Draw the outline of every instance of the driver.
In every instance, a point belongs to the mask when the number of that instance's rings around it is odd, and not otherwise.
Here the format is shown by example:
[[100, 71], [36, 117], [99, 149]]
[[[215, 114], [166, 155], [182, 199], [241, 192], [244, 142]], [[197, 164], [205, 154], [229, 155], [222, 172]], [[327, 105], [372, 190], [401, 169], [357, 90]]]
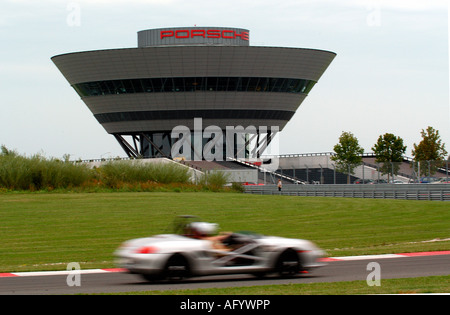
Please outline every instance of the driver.
[[218, 225], [214, 223], [200, 222], [194, 222], [189, 225], [192, 232], [193, 238], [204, 240], [208, 240], [212, 242], [212, 248], [224, 251], [230, 251], [231, 249], [224, 245], [223, 241], [227, 238], [233, 233], [229, 232], [222, 232], [218, 235], [215, 235], [218, 229]]

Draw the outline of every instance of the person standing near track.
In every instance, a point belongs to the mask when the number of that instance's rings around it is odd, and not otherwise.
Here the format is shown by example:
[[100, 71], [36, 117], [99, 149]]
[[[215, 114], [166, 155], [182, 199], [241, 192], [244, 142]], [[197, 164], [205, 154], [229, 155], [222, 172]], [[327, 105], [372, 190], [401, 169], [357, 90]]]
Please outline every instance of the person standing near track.
[[278, 190], [279, 191], [281, 191], [282, 187], [282, 184], [281, 179], [279, 179], [277, 184]]

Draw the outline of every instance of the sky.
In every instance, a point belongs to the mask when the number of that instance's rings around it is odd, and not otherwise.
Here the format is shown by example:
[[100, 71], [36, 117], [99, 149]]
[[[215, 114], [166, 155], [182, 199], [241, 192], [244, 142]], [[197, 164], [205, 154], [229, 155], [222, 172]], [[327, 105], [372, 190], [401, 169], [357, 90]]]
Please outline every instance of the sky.
[[67, 154], [73, 159], [92, 159], [127, 156], [113, 137], [106, 132], [65, 79], [50, 59], [54, 55], [71, 52], [92, 50], [137, 47], [137, 31], [162, 27], [209, 26], [246, 28], [250, 30], [250, 45], [257, 46], [312, 48], [333, 51], [338, 55], [280, 134], [279, 154], [292, 154], [331, 152], [343, 131], [354, 133], [365, 152], [369, 152], [381, 134], [392, 133], [402, 138], [407, 147], [406, 156], [412, 156], [413, 144], [421, 141], [420, 131], [430, 126], [438, 130], [446, 148], [450, 152], [449, 53], [449, 12], [447, 0], [258, 0], [222, 1], [200, 0], [74, 0], [2, 0], [0, 17], [0, 144], [25, 155], [42, 154], [48, 157], [60, 158]]

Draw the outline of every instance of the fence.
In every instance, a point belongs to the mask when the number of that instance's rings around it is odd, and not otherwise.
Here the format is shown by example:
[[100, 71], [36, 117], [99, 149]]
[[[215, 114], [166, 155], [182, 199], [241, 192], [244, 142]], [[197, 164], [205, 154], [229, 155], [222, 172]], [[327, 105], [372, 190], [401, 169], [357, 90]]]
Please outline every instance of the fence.
[[368, 168], [372, 168], [377, 171], [377, 173], [391, 178], [400, 177], [405, 181], [417, 183], [427, 183], [441, 181], [449, 181], [450, 179], [449, 172], [450, 160], [442, 161], [415, 161], [410, 158], [406, 158], [406, 156], [402, 162], [397, 162], [375, 163], [375, 157], [368, 157], [363, 157], [363, 164]]
[[421, 200], [446, 201], [450, 201], [450, 184], [388, 184], [366, 185], [356, 185], [352, 184], [346, 185], [306, 185], [284, 184], [280, 193], [275, 185], [253, 186], [245, 186], [245, 193], [267, 195], [309, 196], [320, 197], [336, 197], [359, 198], [388, 199]]
[[408, 157], [404, 157], [402, 162], [386, 163], [377, 163], [374, 155], [368, 152], [362, 156], [362, 163], [356, 165], [350, 170], [338, 170], [334, 161], [331, 160], [332, 153], [322, 153], [320, 154], [311, 154], [289, 155], [279, 156], [279, 168], [276, 173], [288, 176], [307, 183], [322, 184], [344, 184], [357, 182], [365, 182], [388, 183], [395, 182], [410, 183], [449, 182], [450, 178], [449, 170], [450, 166], [450, 160], [442, 161], [424, 161], [418, 162]]

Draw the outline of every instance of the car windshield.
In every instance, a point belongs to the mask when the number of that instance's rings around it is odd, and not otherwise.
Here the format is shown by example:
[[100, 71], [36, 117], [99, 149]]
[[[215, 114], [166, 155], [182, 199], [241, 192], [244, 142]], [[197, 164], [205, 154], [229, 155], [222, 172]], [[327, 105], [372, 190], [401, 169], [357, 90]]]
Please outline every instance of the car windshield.
[[255, 232], [249, 231], [239, 231], [234, 234], [239, 234], [244, 235], [248, 237], [253, 239], [257, 239], [263, 237], [263, 235]]

